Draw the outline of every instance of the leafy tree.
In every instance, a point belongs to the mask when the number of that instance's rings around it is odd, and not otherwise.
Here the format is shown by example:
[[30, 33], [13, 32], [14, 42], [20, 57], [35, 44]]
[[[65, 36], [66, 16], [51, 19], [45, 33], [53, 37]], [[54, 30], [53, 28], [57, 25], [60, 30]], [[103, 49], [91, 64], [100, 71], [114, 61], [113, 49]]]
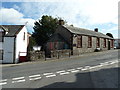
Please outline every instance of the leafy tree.
[[35, 46], [36, 45], [35, 38], [31, 36], [29, 39], [28, 51], [32, 51], [33, 50], [33, 46]]
[[50, 37], [55, 31], [56, 27], [57, 29], [58, 23], [58, 18], [54, 18], [51, 16], [43, 15], [41, 19], [41, 20], [36, 21], [34, 24], [33, 30], [34, 28], [33, 37], [34, 37], [37, 44], [38, 45], [42, 46], [47, 42]]
[[113, 38], [113, 35], [111, 33], [107, 33], [106, 35]]

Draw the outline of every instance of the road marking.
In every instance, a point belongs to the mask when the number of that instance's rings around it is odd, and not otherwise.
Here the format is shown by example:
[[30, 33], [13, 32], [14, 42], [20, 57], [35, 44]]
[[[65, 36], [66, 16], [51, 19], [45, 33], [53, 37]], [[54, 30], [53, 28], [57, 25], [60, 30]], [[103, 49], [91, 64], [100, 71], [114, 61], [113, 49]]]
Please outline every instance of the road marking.
[[49, 77], [53, 77], [57, 75], [54, 74], [52, 75], [45, 76], [48, 78]]
[[35, 78], [31, 78], [28, 80], [37, 80], [42, 78], [43, 77], [39, 77]]
[[40, 74], [36, 75], [32, 75], [28, 77], [31, 79], [28, 80], [37, 80], [43, 78], [39, 76], [41, 75]]
[[19, 77], [17, 78], [13, 78], [12, 80], [24, 79], [24, 77]]
[[99, 64], [101, 65], [98, 65], [90, 67], [88, 68], [91, 69], [98, 68], [104, 66], [104, 64]]
[[12, 81], [13, 79], [12, 83], [23, 82], [25, 81], [25, 77], [19, 77], [17, 78], [13, 78]]
[[64, 73], [60, 73], [60, 75], [70, 74], [68, 73], [70, 72], [62, 72]]
[[3, 79], [5, 80], [0, 80], [0, 85], [4, 85], [7, 84], [7, 79]]
[[70, 69], [66, 71], [72, 71], [76, 69]]
[[79, 72], [79, 70], [75, 70], [70, 72], [73, 72], [71, 73]]
[[84, 69], [80, 69], [83, 71], [87, 70], [87, 68], [82, 68]]
[[49, 75], [54, 73], [45, 73], [42, 75]]
[[39, 77], [41, 75], [39, 74], [37, 75], [33, 75], [29, 76], [30, 78], [35, 77]]
[[66, 72], [64, 71], [66, 70], [62, 70], [60, 71], [55, 72], [57, 73]]
[[4, 83], [0, 82], [0, 85], [4, 85], [8, 83], [6, 82], [2, 82]]
[[12, 81], [12, 83], [23, 82], [25, 82], [25, 79], [22, 80]]
[[84, 67], [80, 67], [76, 68], [81, 70], [83, 68]]

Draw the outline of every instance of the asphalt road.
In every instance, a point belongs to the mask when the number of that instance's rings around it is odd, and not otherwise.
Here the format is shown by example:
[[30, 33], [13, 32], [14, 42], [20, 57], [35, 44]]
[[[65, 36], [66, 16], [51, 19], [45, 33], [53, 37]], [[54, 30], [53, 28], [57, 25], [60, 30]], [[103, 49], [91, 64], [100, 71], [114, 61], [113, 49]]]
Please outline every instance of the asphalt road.
[[71, 57], [71, 58], [55, 60], [43, 62], [30, 63], [21, 65], [16, 65], [4, 67], [2, 69], [2, 79], [0, 82], [0, 86], [1, 84], [2, 88], [32, 88], [36, 89], [43, 88], [62, 88], [60, 87], [69, 88], [73, 87], [76, 88], [94, 88], [98, 87], [103, 88], [117, 88], [118, 86], [118, 72], [119, 66], [117, 60], [118, 62], [118, 50], [111, 50], [109, 51], [99, 52], [95, 53], [85, 54], [78, 57]]

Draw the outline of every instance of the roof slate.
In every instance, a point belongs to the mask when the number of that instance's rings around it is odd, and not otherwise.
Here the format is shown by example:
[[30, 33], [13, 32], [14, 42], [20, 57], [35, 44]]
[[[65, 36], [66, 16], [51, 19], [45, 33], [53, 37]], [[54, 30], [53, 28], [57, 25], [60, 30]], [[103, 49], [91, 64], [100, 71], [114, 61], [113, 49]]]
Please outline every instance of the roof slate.
[[66, 25], [63, 25], [64, 28], [68, 29], [71, 33], [78, 34], [91, 36], [100, 37], [112, 39], [114, 39], [102, 33], [93, 31], [91, 30], [80, 28]]
[[13, 36], [17, 35], [20, 31], [25, 25], [0, 25], [1, 26], [2, 26], [8, 29], [8, 33], [4, 36], [6, 37], [9, 36]]

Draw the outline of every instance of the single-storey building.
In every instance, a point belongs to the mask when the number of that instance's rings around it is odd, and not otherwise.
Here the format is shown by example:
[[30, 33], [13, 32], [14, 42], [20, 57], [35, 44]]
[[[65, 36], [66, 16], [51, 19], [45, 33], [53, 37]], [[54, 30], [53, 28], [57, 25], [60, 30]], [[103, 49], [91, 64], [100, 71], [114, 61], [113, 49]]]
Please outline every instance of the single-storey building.
[[1, 63], [18, 63], [20, 58], [20, 56], [26, 56], [27, 52], [27, 43], [28, 45], [27, 37], [27, 30], [25, 25], [0, 25], [0, 59]]
[[93, 52], [97, 49], [100, 50], [109, 50], [114, 48], [114, 39], [102, 33], [98, 32], [98, 28], [97, 27], [94, 31], [86, 29], [76, 27], [67, 25], [63, 25], [63, 24], [59, 22], [60, 24], [53, 35], [51, 37], [47, 43], [46, 46], [47, 51], [56, 50], [71, 49], [73, 51], [72, 54], [77, 53]]

